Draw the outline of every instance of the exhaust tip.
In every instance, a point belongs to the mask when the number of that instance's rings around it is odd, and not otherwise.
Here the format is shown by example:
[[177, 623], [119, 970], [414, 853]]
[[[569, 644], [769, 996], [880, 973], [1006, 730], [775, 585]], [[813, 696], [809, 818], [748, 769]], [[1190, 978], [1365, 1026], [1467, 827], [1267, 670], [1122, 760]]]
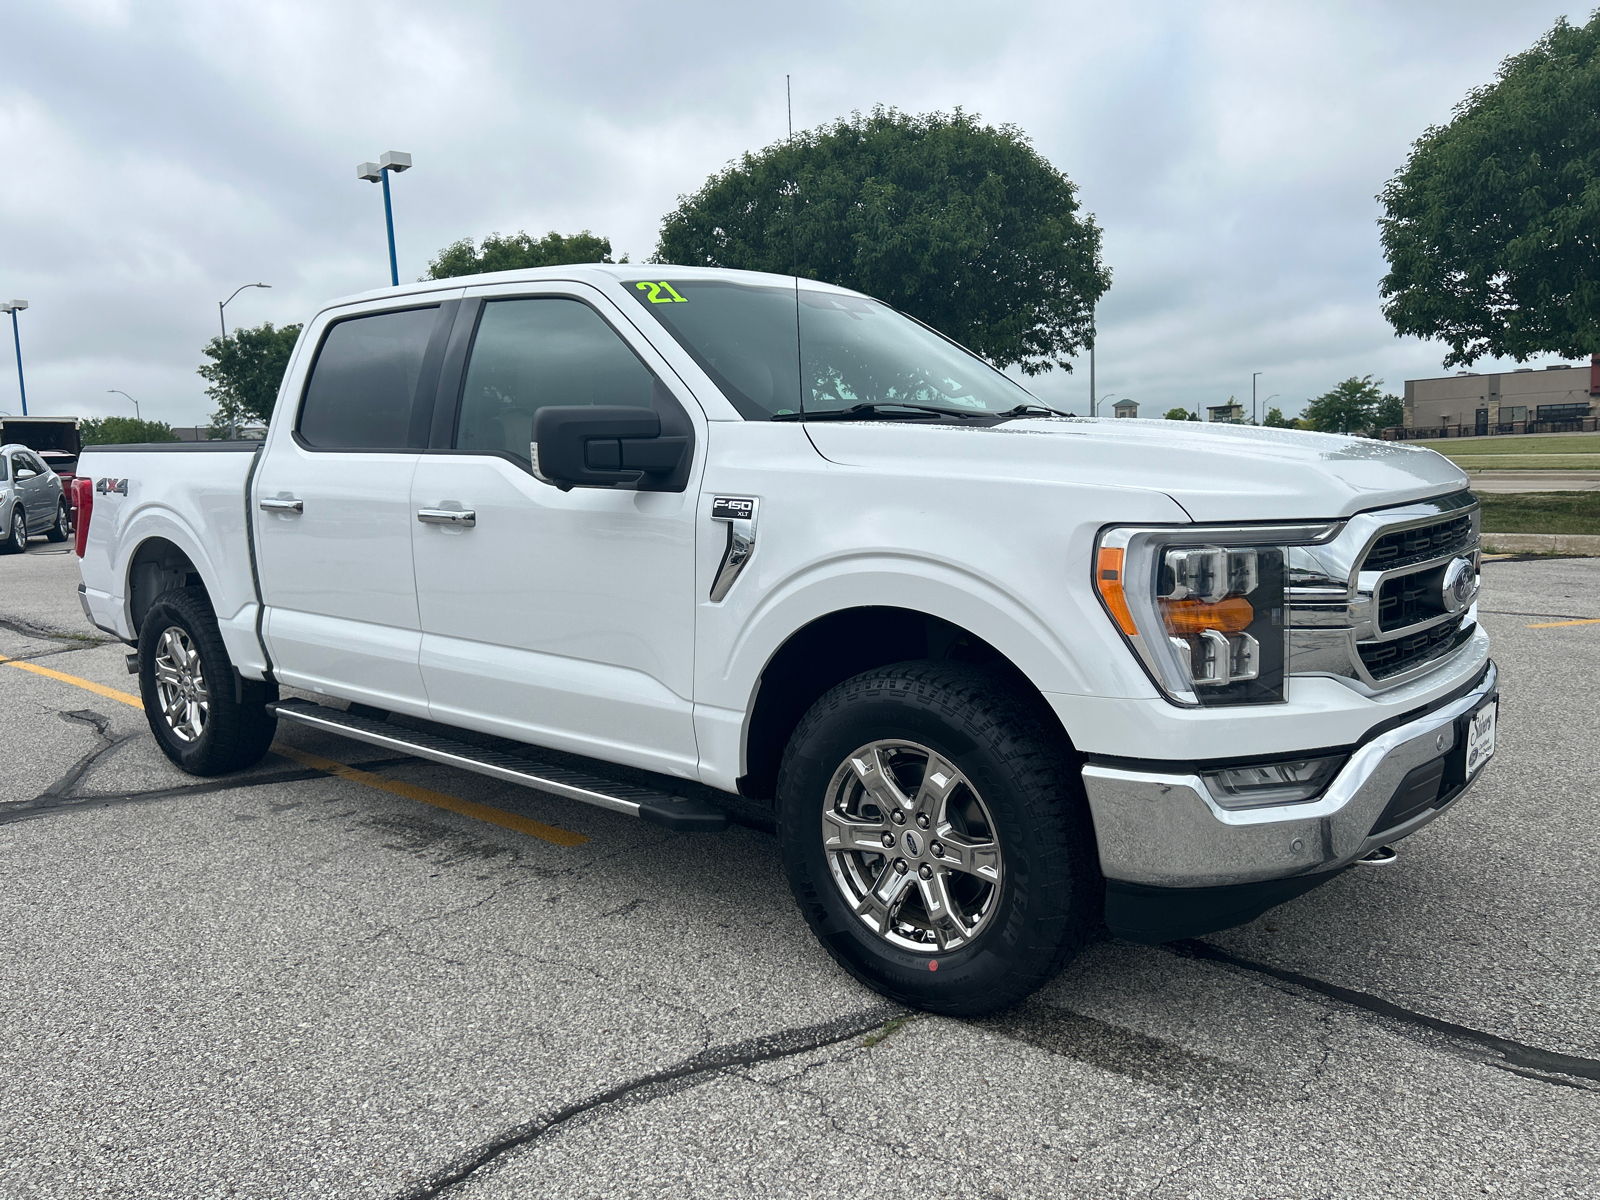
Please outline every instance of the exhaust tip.
[[1392, 864], [1397, 858], [1397, 851], [1391, 846], [1385, 845], [1379, 847], [1357, 861], [1361, 864], [1372, 866], [1382, 866]]

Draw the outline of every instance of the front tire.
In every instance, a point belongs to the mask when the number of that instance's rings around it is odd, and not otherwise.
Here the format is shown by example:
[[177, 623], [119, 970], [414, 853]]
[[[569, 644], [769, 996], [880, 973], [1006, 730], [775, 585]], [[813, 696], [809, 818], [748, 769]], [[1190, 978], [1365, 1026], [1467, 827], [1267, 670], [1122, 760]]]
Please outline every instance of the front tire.
[[57, 515], [53, 524], [46, 532], [46, 537], [49, 542], [58, 543], [66, 541], [70, 535], [69, 513], [65, 501], [61, 499], [58, 503]]
[[843, 968], [878, 992], [905, 1004], [951, 1016], [976, 1016], [1010, 1006], [1041, 986], [1086, 944], [1102, 921], [1103, 891], [1092, 825], [1076, 764], [1063, 736], [1001, 676], [961, 664], [913, 661], [872, 671], [842, 683], [821, 698], [801, 721], [785, 753], [778, 785], [783, 856], [794, 894], [812, 930]]
[[0, 545], [0, 554], [21, 553], [25, 551], [28, 539], [25, 513], [20, 505], [14, 505], [6, 538]]
[[277, 697], [275, 684], [263, 689], [264, 697], [241, 701], [235, 698], [233, 670], [207, 594], [202, 587], [185, 587], [166, 592], [152, 605], [141, 626], [139, 645], [140, 690], [150, 727], [163, 752], [179, 769], [196, 776], [216, 776], [255, 766], [268, 751], [276, 730], [276, 718], [265, 706]]

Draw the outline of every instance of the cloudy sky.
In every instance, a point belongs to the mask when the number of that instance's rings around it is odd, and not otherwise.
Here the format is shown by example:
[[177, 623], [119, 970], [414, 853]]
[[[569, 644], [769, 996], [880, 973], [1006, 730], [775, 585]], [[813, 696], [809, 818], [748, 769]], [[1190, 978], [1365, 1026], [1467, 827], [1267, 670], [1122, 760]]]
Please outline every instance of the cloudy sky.
[[[203, 422], [210, 407], [195, 369], [217, 325], [217, 303], [242, 282], [265, 281], [229, 306], [229, 325], [301, 321], [327, 299], [388, 283], [381, 194], [353, 169], [390, 148], [412, 152], [417, 167], [394, 181], [401, 277], [414, 280], [441, 245], [492, 231], [595, 230], [638, 260], [653, 251], [661, 215], [733, 157], [784, 135], [784, 74], [793, 74], [797, 129], [880, 104], [917, 112], [960, 107], [1025, 129], [1040, 151], [1075, 181], [1101, 227], [1113, 284], [1100, 309], [1099, 391], [1140, 401], [1145, 415], [1250, 396], [1251, 376], [1289, 412], [1348, 375], [1376, 374], [1398, 392], [1402, 380], [1441, 373], [1442, 347], [1393, 336], [1378, 310], [1377, 192], [1420, 132], [1565, 14], [1581, 23], [1588, 11], [1548, 0], [1379, 3], [946, 3], [941, 0], [811, 0], [803, 4], [647, 2], [519, 3], [54, 0], [8, 6], [0, 49], [0, 298], [28, 298], [21, 340], [32, 412], [91, 416], [132, 412], [113, 387], [138, 397], [144, 416], [179, 425]], [[1029, 383], [1041, 397], [1087, 412], [1087, 362]], [[0, 363], [0, 410], [18, 411], [10, 345]]]

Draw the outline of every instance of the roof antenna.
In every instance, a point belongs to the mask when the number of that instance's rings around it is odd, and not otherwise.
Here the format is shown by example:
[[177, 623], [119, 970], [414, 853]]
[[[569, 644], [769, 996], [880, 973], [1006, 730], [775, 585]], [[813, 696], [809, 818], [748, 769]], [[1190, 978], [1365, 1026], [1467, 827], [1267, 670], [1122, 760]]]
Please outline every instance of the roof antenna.
[[[791, 267], [794, 284], [795, 305], [798, 395], [799, 411], [803, 417], [805, 411], [805, 387], [800, 318], [800, 293], [798, 277], [798, 256], [795, 208], [798, 200], [798, 169], [790, 196]], [[794, 160], [793, 153], [792, 76], [786, 73], [786, 98], [788, 121], [788, 146], [791, 152], [791, 164]]]

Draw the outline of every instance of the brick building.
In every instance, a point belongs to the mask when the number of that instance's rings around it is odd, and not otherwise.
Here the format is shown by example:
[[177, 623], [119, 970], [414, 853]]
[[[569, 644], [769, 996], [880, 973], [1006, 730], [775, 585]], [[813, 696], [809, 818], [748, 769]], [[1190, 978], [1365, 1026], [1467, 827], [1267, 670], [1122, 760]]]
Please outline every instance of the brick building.
[[1552, 366], [1540, 370], [1525, 368], [1495, 373], [1461, 372], [1451, 376], [1404, 382], [1405, 437], [1446, 437], [1539, 432], [1594, 431], [1600, 421], [1600, 355], [1589, 364]]

